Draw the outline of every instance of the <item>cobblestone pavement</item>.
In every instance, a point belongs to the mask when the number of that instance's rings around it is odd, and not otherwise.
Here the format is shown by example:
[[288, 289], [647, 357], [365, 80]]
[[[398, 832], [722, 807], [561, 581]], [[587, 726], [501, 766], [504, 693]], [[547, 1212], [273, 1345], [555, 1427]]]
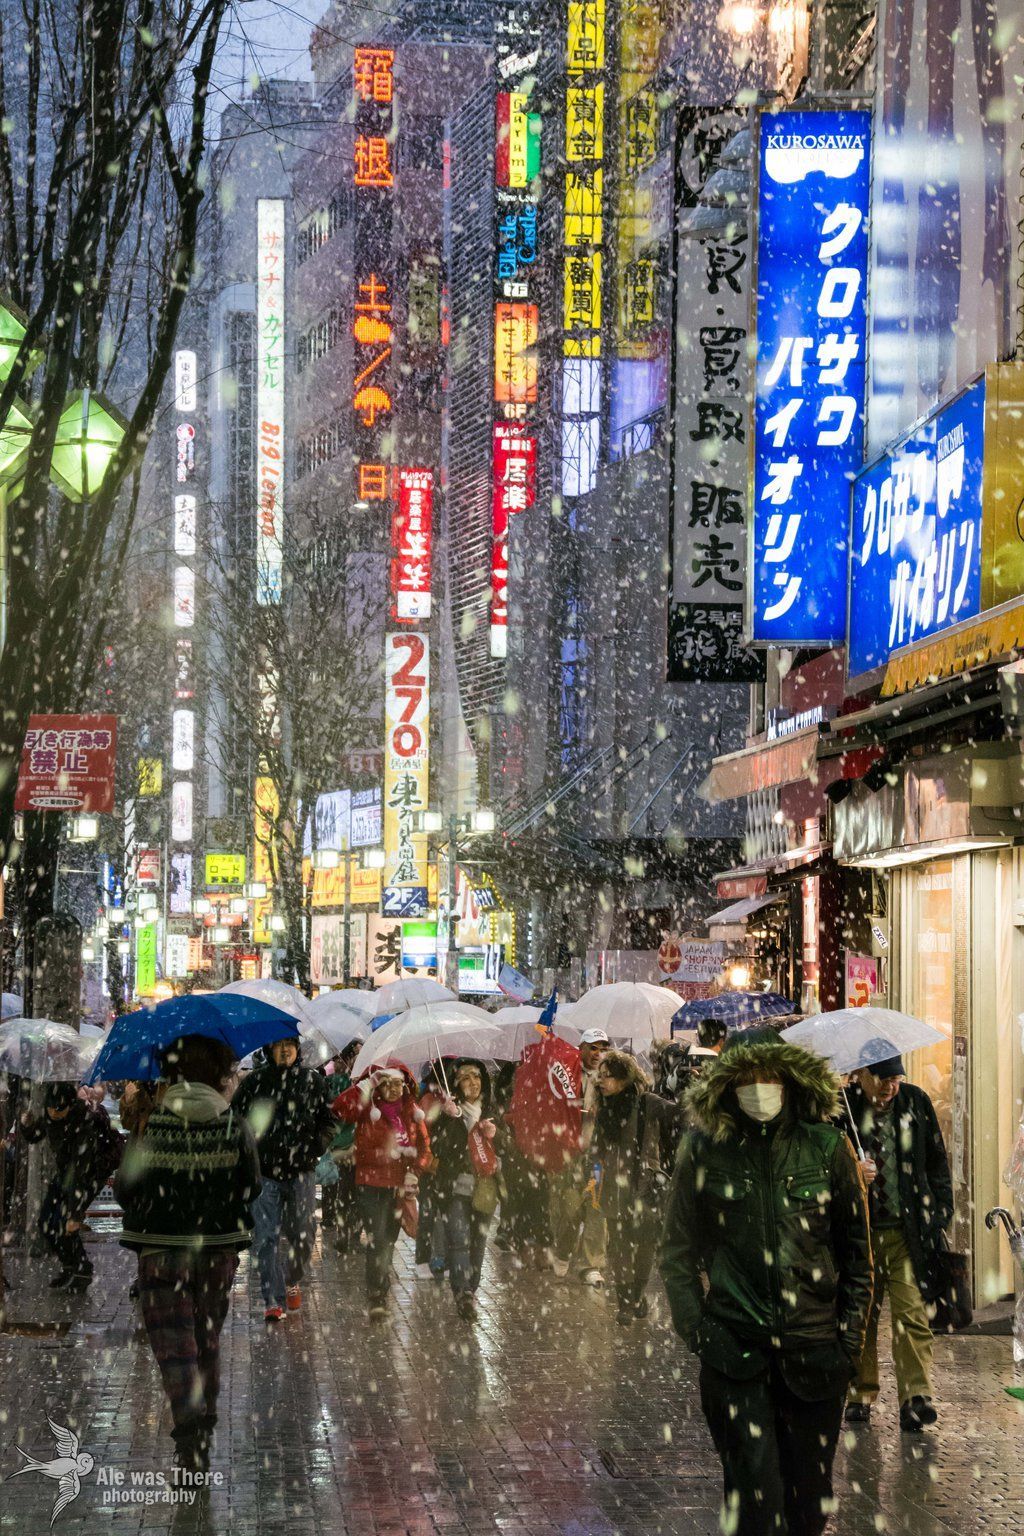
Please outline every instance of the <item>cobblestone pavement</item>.
[[[365, 1322], [360, 1260], [317, 1251], [301, 1312], [273, 1330], [264, 1326], [254, 1274], [243, 1258], [223, 1339], [224, 1380], [212, 1469], [223, 1481], [191, 1506], [111, 1505], [109, 1475], [167, 1472], [170, 1460], [169, 1420], [154, 1363], [127, 1294], [135, 1264], [108, 1233], [93, 1233], [97, 1278], [86, 1297], [62, 1300], [45, 1289], [48, 1265], [11, 1258], [10, 1333], [0, 1337], [0, 1473], [7, 1478], [21, 1463], [16, 1444], [45, 1461], [56, 1454], [45, 1416], [72, 1427], [96, 1464], [75, 1500], [58, 1516], [55, 1531], [212, 1532], [235, 1536], [312, 1536], [320, 1532], [372, 1536], [555, 1536], [655, 1536], [659, 1532], [711, 1536], [718, 1529], [719, 1474], [696, 1400], [694, 1365], [672, 1335], [663, 1298], [655, 1296], [649, 1321], [621, 1330], [606, 1299], [576, 1284], [516, 1272], [504, 1254], [488, 1257], [476, 1326], [457, 1321], [446, 1286], [414, 1279], [410, 1244], [400, 1242], [391, 1320], [371, 1330]], [[894, 1393], [886, 1390], [869, 1433], [846, 1437], [838, 1458], [836, 1536], [1018, 1534], [1024, 1527], [1024, 1407], [1002, 1392], [1012, 1378], [1009, 1339], [963, 1337], [938, 1343], [940, 1425], [914, 1440], [894, 1432]], [[0, 1485], [0, 1529], [30, 1536], [47, 1532], [56, 1484], [32, 1473]]]

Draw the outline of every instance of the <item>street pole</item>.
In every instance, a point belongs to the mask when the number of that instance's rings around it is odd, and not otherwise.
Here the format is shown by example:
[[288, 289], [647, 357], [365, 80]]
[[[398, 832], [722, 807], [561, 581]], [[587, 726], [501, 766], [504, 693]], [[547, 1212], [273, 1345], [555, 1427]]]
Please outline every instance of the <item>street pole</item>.
[[343, 932], [343, 974], [345, 985], [349, 986], [350, 978], [351, 938], [351, 875], [349, 841], [347, 836], [344, 840], [344, 858], [345, 862], [344, 883]]
[[448, 942], [445, 984], [453, 993], [458, 994], [458, 956], [456, 934], [456, 918], [455, 913], [457, 894], [457, 839], [458, 825], [457, 818], [453, 813], [449, 819], [448, 842]]

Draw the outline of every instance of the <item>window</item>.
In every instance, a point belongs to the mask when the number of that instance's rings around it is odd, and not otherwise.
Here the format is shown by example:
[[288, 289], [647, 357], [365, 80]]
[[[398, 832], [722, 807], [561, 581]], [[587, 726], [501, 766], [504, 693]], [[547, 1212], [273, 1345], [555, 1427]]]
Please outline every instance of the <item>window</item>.
[[332, 349], [340, 339], [343, 331], [343, 319], [341, 309], [333, 308], [326, 318], [316, 323], [296, 339], [295, 347], [295, 372], [301, 374], [305, 369]]
[[301, 265], [315, 254], [338, 233], [351, 218], [353, 209], [353, 197], [352, 188], [343, 182], [335, 191], [326, 206], [316, 210], [306, 218], [298, 228], [296, 236], [296, 264]]
[[300, 439], [297, 444], [295, 458], [295, 477], [297, 481], [312, 473], [338, 455], [346, 443], [342, 425], [340, 421], [324, 427]]

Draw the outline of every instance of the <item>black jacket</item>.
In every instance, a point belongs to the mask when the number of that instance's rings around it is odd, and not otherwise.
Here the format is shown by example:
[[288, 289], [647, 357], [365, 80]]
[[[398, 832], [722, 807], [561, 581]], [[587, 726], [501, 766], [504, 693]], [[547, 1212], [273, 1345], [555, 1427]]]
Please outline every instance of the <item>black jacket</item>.
[[[430, 1135], [430, 1150], [436, 1162], [432, 1181], [433, 1198], [444, 1204], [453, 1194], [456, 1181], [462, 1174], [476, 1178], [476, 1171], [469, 1152], [469, 1130], [464, 1119], [451, 1117], [442, 1110], [431, 1122]], [[482, 1076], [481, 1121], [492, 1117], [492, 1092], [489, 1074], [482, 1062], [474, 1060], [472, 1064], [478, 1067]], [[449, 1084], [454, 1087], [449, 1066]]]
[[201, 1085], [182, 1084], [169, 1088], [163, 1102], [151, 1111], [144, 1133], [128, 1144], [114, 1189], [123, 1211], [123, 1246], [136, 1249], [159, 1247], [246, 1247], [253, 1224], [249, 1206], [260, 1190], [259, 1162], [251, 1133], [243, 1117]]
[[[936, 1298], [935, 1252], [939, 1238], [953, 1217], [953, 1196], [950, 1169], [942, 1135], [932, 1101], [922, 1088], [903, 1082], [887, 1112], [896, 1116], [898, 1148], [898, 1188], [903, 1231], [912, 1262], [915, 1276], [926, 1302]], [[856, 1084], [846, 1091], [850, 1109], [862, 1142], [869, 1138], [872, 1113], [870, 1102]]]
[[324, 1151], [329, 1147], [338, 1129], [330, 1108], [334, 1096], [324, 1075], [298, 1063], [284, 1069], [271, 1063], [254, 1069], [235, 1092], [231, 1108], [247, 1119], [256, 1143], [262, 1176], [278, 1180], [288, 1180], [313, 1169]]
[[[765, 1041], [725, 1052], [686, 1096], [693, 1129], [682, 1138], [663, 1236], [661, 1267], [676, 1329], [709, 1365], [736, 1379], [757, 1375], [776, 1354], [793, 1391], [812, 1400], [843, 1392], [861, 1351], [872, 1288], [872, 1268], [864, 1188], [855, 1156], [843, 1131], [828, 1121], [836, 1102], [835, 1081], [825, 1063], [796, 1047]], [[759, 1125], [741, 1113], [734, 1093], [738, 1077], [769, 1068], [786, 1084], [784, 1111], [770, 1126]]]
[[54, 1156], [57, 1178], [70, 1213], [69, 1219], [80, 1219], [96, 1194], [116, 1168], [120, 1159], [123, 1141], [111, 1124], [106, 1110], [100, 1105], [88, 1104], [74, 1097], [66, 1118], [52, 1121], [46, 1113], [23, 1124], [22, 1130], [26, 1141], [32, 1143], [46, 1140]]
[[600, 1166], [600, 1205], [606, 1215], [614, 1220], [623, 1206], [631, 1210], [639, 1199], [657, 1214], [673, 1167], [683, 1122], [683, 1113], [680, 1106], [657, 1094], [629, 1086], [618, 1094], [602, 1100], [596, 1116], [594, 1134], [589, 1150], [589, 1159]]

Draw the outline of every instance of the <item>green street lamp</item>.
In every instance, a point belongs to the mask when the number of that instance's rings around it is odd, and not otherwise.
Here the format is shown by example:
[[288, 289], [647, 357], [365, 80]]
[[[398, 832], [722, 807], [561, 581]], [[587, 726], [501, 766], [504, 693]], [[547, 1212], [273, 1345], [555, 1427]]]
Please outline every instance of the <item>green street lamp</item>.
[[[0, 298], [0, 386], [9, 377], [27, 329], [26, 317], [19, 307], [7, 298]], [[32, 372], [42, 355], [41, 351], [33, 350], [30, 354], [26, 371], [26, 377]]]
[[98, 490], [125, 435], [128, 423], [115, 408], [86, 389], [75, 392], [69, 397], [58, 424], [51, 460], [51, 477], [69, 499], [76, 502], [84, 502]]

